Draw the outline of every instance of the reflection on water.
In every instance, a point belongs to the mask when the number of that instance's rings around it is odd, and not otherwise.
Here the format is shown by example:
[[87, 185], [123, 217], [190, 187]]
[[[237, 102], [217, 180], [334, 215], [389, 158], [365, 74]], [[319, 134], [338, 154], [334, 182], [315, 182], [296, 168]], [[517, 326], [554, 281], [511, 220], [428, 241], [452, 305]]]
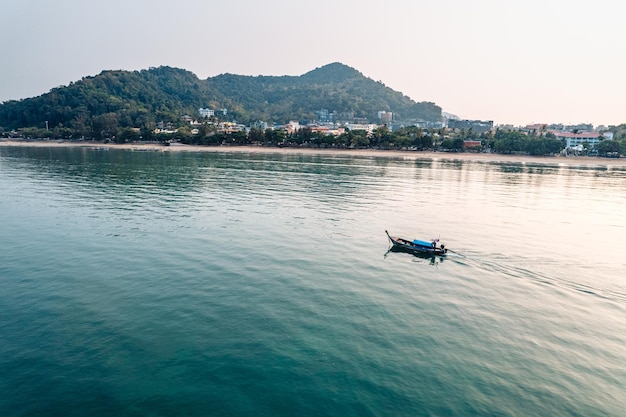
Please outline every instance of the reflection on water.
[[390, 253], [403, 254], [407, 256], [411, 256], [418, 259], [419, 261], [426, 262], [432, 266], [436, 266], [440, 263], [444, 262], [447, 257], [443, 256], [429, 255], [431, 254], [403, 250], [399, 248], [393, 246], [388, 249], [384, 256], [387, 257]]

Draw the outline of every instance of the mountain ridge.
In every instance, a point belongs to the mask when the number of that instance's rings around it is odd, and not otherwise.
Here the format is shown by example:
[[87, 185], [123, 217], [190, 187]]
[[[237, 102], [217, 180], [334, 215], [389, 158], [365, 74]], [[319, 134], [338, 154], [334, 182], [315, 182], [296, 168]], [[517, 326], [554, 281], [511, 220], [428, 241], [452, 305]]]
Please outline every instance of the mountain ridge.
[[357, 70], [337, 61], [314, 69], [298, 76], [249, 76], [225, 73], [202, 80], [188, 70], [167, 66], [153, 67], [136, 71], [105, 70], [96, 75], [83, 78], [66, 86], [57, 87], [39, 96], [0, 103], [0, 127], [7, 129], [42, 127], [46, 122], [51, 127], [62, 127], [86, 131], [102, 118], [116, 119], [119, 127], [146, 127], [160, 120], [178, 122], [184, 114], [195, 117], [199, 108], [228, 109], [229, 117], [245, 124], [260, 120], [277, 123], [284, 123], [290, 120], [313, 121], [317, 119], [315, 112], [324, 109], [329, 111], [377, 121], [377, 111], [394, 112], [397, 119], [409, 123], [413, 121], [441, 121], [441, 108], [432, 102], [416, 102], [403, 94], [365, 76]]

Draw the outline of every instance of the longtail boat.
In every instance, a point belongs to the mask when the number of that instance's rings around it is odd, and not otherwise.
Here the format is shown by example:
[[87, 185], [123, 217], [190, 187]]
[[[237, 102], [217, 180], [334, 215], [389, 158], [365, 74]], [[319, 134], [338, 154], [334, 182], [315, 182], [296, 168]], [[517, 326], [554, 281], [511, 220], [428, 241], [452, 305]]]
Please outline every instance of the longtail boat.
[[386, 229], [385, 232], [393, 246], [392, 249], [405, 252], [422, 255], [445, 256], [448, 251], [444, 244], [439, 244], [439, 239], [432, 239], [429, 241], [420, 240], [416, 239], [410, 240], [398, 237], [391, 236]]

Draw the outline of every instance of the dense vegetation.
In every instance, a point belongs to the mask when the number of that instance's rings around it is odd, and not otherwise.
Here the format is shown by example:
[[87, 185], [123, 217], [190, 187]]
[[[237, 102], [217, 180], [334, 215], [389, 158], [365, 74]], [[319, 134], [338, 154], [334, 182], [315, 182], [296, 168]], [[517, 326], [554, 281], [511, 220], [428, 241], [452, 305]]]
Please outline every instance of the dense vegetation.
[[607, 140], [603, 141], [596, 145], [595, 149], [599, 155], [606, 156], [611, 156], [626, 155], [626, 138], [618, 140]]
[[492, 141], [488, 141], [488, 145], [495, 153], [526, 153], [532, 155], [544, 155], [557, 154], [564, 148], [564, 144], [555, 137], [553, 133], [548, 133], [544, 136], [530, 136], [518, 131], [505, 131], [497, 130]]
[[[268, 146], [302, 147], [361, 148], [431, 150], [454, 152], [472, 151], [477, 152], [488, 150], [498, 153], [517, 153], [541, 156], [558, 154], [565, 145], [549, 133], [544, 136], [530, 136], [518, 131], [497, 131], [494, 135], [490, 133], [476, 135], [469, 131], [449, 131], [445, 129], [422, 129], [415, 126], [405, 127], [392, 132], [383, 124], [370, 134], [363, 130], [347, 131], [337, 136], [329, 135], [313, 131], [309, 128], [303, 128], [292, 134], [279, 130], [253, 128], [249, 133], [239, 132], [231, 134], [211, 133], [185, 136], [178, 133], [171, 138], [187, 144], [210, 145], [245, 145], [256, 144]], [[465, 140], [480, 141], [480, 146], [466, 147]]]
[[613, 140], [607, 140], [602, 142], [596, 146], [596, 150], [602, 155], [602, 154], [615, 156], [616, 153], [622, 155], [626, 155], [626, 124], [620, 124], [620, 125], [609, 128], [608, 131], [614, 134]]
[[335, 136], [313, 131], [311, 128], [305, 127], [292, 134], [287, 134], [284, 130], [280, 130], [252, 128], [249, 133], [237, 132], [232, 134], [216, 133], [210, 133], [203, 135], [178, 136], [174, 138], [188, 144], [211, 145], [246, 145], [255, 144], [268, 146], [301, 147], [355, 148], [403, 149], [410, 148], [422, 150], [435, 148], [437, 144], [437, 135], [432, 129], [427, 131], [414, 126], [403, 128], [392, 132], [386, 126], [382, 125], [369, 134], [364, 130], [347, 130], [342, 134]]
[[202, 104], [209, 93], [205, 84], [192, 74], [186, 71], [164, 67], [147, 70], [131, 72], [123, 71], [106, 71], [94, 77], [87, 77], [66, 87], [58, 87], [39, 97], [17, 101], [10, 101], [0, 105], [0, 124], [5, 130], [24, 128], [45, 128], [56, 129], [61, 136], [71, 134], [75, 137], [99, 137], [113, 135], [119, 128], [130, 127], [152, 128], [156, 120], [179, 120], [181, 115], [196, 110]]
[[325, 109], [342, 113], [353, 113], [358, 117], [366, 118], [377, 123], [378, 111], [394, 112], [396, 119], [408, 123], [416, 121], [441, 121], [441, 108], [432, 103], [424, 102], [417, 103], [406, 96], [366, 77], [356, 70], [338, 63], [334, 63], [317, 69], [298, 77], [287, 76], [279, 77], [260, 76], [252, 77], [227, 74], [208, 79], [207, 83], [212, 90], [218, 91], [230, 98], [231, 104], [240, 121], [270, 120], [282, 123], [290, 120], [307, 121], [315, 120], [314, 111]]
[[290, 120], [309, 121], [315, 118], [314, 111], [322, 109], [346, 113], [376, 121], [378, 111], [393, 111], [400, 118], [409, 122], [413, 120], [437, 121], [441, 119], [441, 108], [432, 103], [418, 103], [342, 64], [334, 63], [300, 76], [263, 76], [255, 77], [226, 74], [203, 80], [185, 70], [163, 67], [139, 71], [105, 71], [96, 76], [84, 78], [67, 86], [55, 88], [48, 93], [38, 97], [0, 104], [0, 128], [6, 131], [14, 129], [46, 129], [46, 136], [66, 138], [86, 137], [99, 139], [116, 135], [126, 128], [139, 128], [147, 132], [160, 121], [181, 125], [183, 115], [198, 117], [198, 108], [227, 109], [229, 118], [245, 124], [260, 120], [272, 123], [284, 123]]

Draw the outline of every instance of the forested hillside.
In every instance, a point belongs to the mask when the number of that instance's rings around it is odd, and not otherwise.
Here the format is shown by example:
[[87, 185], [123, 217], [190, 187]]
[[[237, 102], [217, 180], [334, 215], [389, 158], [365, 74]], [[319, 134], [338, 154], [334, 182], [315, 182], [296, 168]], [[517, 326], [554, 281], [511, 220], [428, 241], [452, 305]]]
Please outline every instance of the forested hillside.
[[201, 81], [193, 74], [183, 70], [165, 67], [139, 71], [105, 71], [96, 76], [84, 78], [65, 87], [58, 87], [41, 96], [19, 101], [10, 101], [0, 105], [0, 125], [4, 128], [43, 127], [47, 121], [51, 129], [60, 126], [74, 130], [79, 134], [88, 135], [101, 124], [111, 124], [111, 118], [121, 127], [143, 127], [159, 120], [177, 120], [185, 113], [194, 112], [207, 101], [207, 97], [218, 96], [208, 92], [206, 83]]
[[242, 120], [272, 120], [278, 122], [285, 122], [292, 119], [299, 120], [315, 120], [314, 110], [326, 109], [331, 112], [346, 113], [351, 112], [358, 117], [366, 118], [376, 123], [378, 111], [394, 112], [396, 120], [409, 121], [441, 121], [441, 108], [433, 103], [423, 102], [417, 103], [406, 96], [366, 77], [356, 70], [339, 63], [334, 63], [314, 70], [301, 76], [286, 76], [278, 77], [264, 76], [252, 77], [227, 74], [208, 79], [207, 83], [210, 89], [230, 98], [233, 108]]
[[198, 108], [228, 109], [228, 118], [246, 124], [258, 120], [283, 124], [290, 120], [315, 121], [315, 111], [323, 109], [340, 113], [352, 113], [357, 117], [367, 118], [373, 122], [377, 121], [377, 111], [394, 111], [396, 119], [408, 122], [421, 120], [438, 121], [441, 117], [441, 108], [432, 103], [419, 103], [387, 87], [364, 76], [357, 70], [335, 62], [300, 76], [245, 76], [226, 74], [202, 80], [192, 73], [181, 69], [162, 67], [138, 71], [104, 71], [96, 76], [86, 77], [67, 86], [56, 88], [47, 93], [37, 97], [0, 104], [0, 129], [43, 128], [62, 130], [73, 136], [106, 136], [121, 128], [135, 127], [149, 130], [159, 121], [179, 123], [183, 115], [198, 117]]

